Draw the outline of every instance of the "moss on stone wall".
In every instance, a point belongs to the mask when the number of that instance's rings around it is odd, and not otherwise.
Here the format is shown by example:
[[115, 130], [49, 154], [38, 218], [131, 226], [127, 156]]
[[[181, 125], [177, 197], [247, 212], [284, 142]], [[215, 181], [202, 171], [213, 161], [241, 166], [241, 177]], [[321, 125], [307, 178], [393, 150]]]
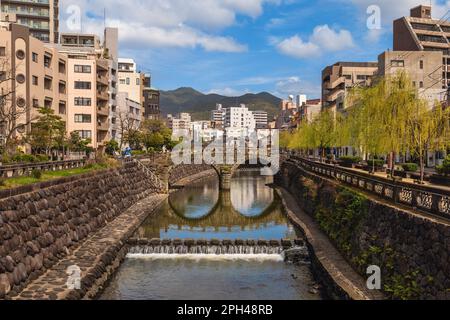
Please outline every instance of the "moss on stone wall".
[[[407, 214], [380, 204], [376, 204], [366, 196], [349, 188], [340, 186], [322, 179], [306, 174], [293, 165], [285, 165], [284, 169], [276, 181], [288, 188], [296, 197], [302, 208], [316, 220], [338, 249], [357, 272], [366, 279], [367, 268], [372, 265], [379, 266], [382, 272], [382, 281], [383, 291], [389, 298], [403, 300], [416, 299], [445, 298], [449, 296], [449, 292], [445, 290], [449, 282], [443, 274], [437, 282], [432, 270], [437, 268], [436, 263], [443, 255], [447, 257], [445, 243], [437, 243], [425, 237], [431, 233], [423, 231], [437, 229], [444, 233], [443, 227], [424, 224], [420, 219], [416, 220]], [[436, 252], [423, 254], [419, 248], [432, 247]], [[444, 264], [440, 269], [442, 274], [448, 264]], [[411, 238], [413, 230], [416, 236]]]

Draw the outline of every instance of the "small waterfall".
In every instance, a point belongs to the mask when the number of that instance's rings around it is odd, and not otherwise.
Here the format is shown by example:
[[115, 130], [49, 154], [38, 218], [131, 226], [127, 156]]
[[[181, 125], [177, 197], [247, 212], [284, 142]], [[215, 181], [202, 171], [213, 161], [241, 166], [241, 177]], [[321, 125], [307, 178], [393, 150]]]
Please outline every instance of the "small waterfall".
[[234, 240], [236, 241], [225, 240], [221, 241], [215, 240], [208, 241], [202, 240], [166, 240], [154, 239], [150, 240], [142, 239], [132, 239], [129, 241], [130, 247], [127, 258], [136, 259], [202, 259], [225, 260], [261, 260], [284, 261], [297, 264], [300, 263], [309, 263], [309, 252], [303, 240], [297, 240], [293, 241], [287, 240], [278, 241], [274, 240], [270, 241]]

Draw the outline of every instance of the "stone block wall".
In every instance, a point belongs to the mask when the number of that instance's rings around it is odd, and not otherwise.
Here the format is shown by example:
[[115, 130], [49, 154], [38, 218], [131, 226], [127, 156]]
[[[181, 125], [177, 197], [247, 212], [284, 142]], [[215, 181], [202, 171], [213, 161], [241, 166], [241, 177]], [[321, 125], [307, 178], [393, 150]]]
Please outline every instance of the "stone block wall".
[[179, 181], [183, 179], [187, 178], [191, 176], [195, 176], [204, 172], [214, 170], [212, 166], [208, 165], [180, 165], [175, 167], [170, 171], [169, 182], [169, 186], [173, 186], [174, 185]]
[[134, 164], [127, 164], [118, 169], [103, 171], [73, 178], [68, 183], [66, 179], [53, 181], [44, 189], [37, 190], [27, 193], [20, 194], [0, 200], [0, 299], [9, 293], [19, 292], [32, 280], [36, 279], [61, 259], [69, 253], [69, 249], [76, 246], [92, 233], [100, 229], [137, 201], [150, 194], [158, 192], [143, 172]]
[[292, 163], [285, 162], [275, 181], [290, 191], [305, 212], [312, 216], [355, 270], [366, 278], [367, 267], [371, 265], [380, 266], [382, 274], [382, 289], [387, 296], [393, 299], [450, 299], [450, 224], [440, 219], [435, 219], [420, 213], [401, 209], [377, 200], [305, 171]]

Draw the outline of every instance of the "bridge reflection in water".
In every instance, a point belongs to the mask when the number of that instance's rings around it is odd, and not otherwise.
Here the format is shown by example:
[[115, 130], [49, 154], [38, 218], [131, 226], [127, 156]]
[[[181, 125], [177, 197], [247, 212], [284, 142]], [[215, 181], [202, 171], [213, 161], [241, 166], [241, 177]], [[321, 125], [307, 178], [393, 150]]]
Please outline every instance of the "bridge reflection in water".
[[188, 238], [197, 239], [265, 239], [296, 238], [294, 227], [290, 225], [282, 211], [280, 200], [273, 190], [265, 185], [273, 182], [272, 177], [262, 177], [253, 172], [237, 172], [232, 181], [231, 191], [219, 191], [218, 179], [213, 178], [193, 184], [182, 190], [173, 193], [156, 214], [148, 219], [140, 228], [137, 233], [137, 237], [148, 238], [175, 239], [179, 238], [184, 239]]

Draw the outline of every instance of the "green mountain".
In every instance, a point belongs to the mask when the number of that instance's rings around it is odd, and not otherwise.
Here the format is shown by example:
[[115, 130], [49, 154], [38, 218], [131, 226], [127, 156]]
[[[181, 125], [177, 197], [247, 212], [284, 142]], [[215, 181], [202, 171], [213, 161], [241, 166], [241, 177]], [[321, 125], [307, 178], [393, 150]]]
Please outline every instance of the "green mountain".
[[246, 104], [249, 109], [253, 111], [265, 111], [269, 113], [269, 119], [271, 119], [278, 113], [281, 100], [267, 92], [263, 92], [258, 94], [248, 94], [238, 97], [228, 97], [215, 94], [210, 94], [206, 95], [191, 88], [184, 87], [171, 91], [161, 91], [161, 110], [163, 114], [176, 114], [182, 112], [186, 112], [191, 113], [193, 120], [209, 120], [211, 115], [211, 111], [215, 109], [217, 104], [222, 104], [225, 108], [239, 105], [240, 104]]

